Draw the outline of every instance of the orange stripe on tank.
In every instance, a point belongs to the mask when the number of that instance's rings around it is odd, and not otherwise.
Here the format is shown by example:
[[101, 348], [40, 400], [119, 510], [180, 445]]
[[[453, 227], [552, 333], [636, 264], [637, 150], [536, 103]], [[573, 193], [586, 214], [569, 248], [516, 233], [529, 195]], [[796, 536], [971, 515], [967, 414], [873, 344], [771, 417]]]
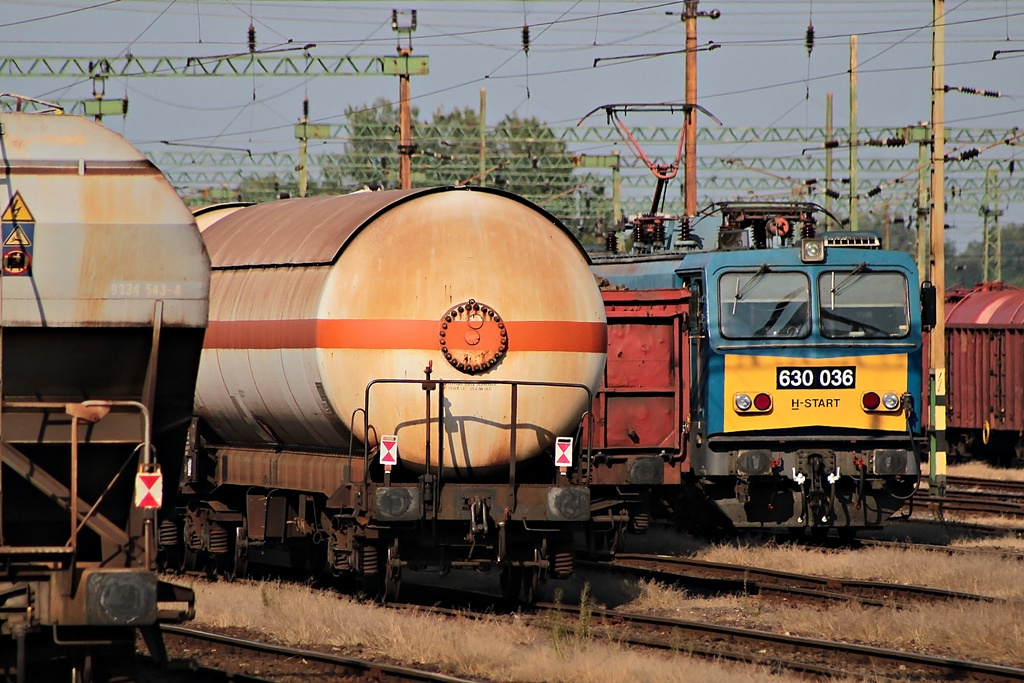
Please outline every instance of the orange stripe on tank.
[[[395, 320], [391, 319], [361, 320], [316, 320], [253, 321], [209, 321], [204, 344], [205, 349], [301, 349], [314, 348], [337, 349], [440, 349], [439, 336], [440, 327], [438, 321]], [[604, 353], [607, 349], [607, 328], [604, 323], [569, 321], [505, 321], [509, 351], [538, 351]], [[471, 349], [469, 345], [452, 336], [447, 344], [450, 349]]]

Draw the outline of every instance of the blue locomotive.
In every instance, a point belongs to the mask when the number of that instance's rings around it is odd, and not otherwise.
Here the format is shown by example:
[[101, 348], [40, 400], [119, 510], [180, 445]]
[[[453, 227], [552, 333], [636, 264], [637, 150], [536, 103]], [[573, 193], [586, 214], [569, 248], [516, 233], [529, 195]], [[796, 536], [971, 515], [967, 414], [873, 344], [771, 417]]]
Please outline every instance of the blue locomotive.
[[[788, 528], [794, 531], [838, 529], [842, 535], [883, 524], [913, 493], [919, 481], [922, 456], [922, 309], [917, 269], [909, 254], [881, 249], [878, 238], [869, 232], [817, 232], [818, 206], [805, 203], [732, 203], [719, 205], [723, 222], [709, 235], [683, 230], [667, 235], [663, 227], [650, 228], [652, 216], [634, 230], [633, 252], [595, 256], [593, 270], [604, 284], [609, 330], [609, 371], [595, 401], [595, 482], [595, 525], [607, 520], [611, 528], [643, 529], [650, 499], [668, 506], [683, 523], [699, 519], [718, 528]], [[617, 505], [631, 488], [644, 488], [631, 505]]]

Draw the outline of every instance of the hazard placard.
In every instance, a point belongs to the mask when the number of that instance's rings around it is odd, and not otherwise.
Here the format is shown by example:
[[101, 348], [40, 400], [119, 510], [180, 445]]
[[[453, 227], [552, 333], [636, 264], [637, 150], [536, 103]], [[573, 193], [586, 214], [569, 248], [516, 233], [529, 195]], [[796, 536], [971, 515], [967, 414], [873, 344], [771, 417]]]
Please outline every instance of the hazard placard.
[[398, 444], [396, 435], [382, 435], [380, 439], [380, 445], [379, 462], [384, 465], [396, 465], [398, 461]]
[[29, 274], [31, 266], [31, 254], [25, 249], [10, 249], [4, 248], [2, 255], [2, 274], [12, 276], [21, 276]]
[[34, 218], [21, 196], [19, 192], [15, 192], [0, 218], [0, 243], [2, 243], [2, 265], [0, 276], [26, 277], [30, 276], [33, 257], [34, 229], [35, 225]]
[[3, 226], [3, 247], [27, 247], [32, 246], [32, 241], [28, 231], [25, 230], [27, 226], [30, 230], [32, 225], [26, 226], [11, 223], [9, 226], [5, 223]]
[[557, 437], [555, 445], [555, 464], [559, 467], [568, 467], [572, 466], [573, 458], [573, 437]]
[[17, 190], [11, 199], [0, 220], [4, 222], [25, 223], [35, 223], [34, 218], [20, 194]]
[[136, 477], [134, 497], [134, 503], [136, 507], [146, 509], [157, 509], [162, 506], [163, 490], [163, 478], [159, 468], [151, 472], [138, 472]]

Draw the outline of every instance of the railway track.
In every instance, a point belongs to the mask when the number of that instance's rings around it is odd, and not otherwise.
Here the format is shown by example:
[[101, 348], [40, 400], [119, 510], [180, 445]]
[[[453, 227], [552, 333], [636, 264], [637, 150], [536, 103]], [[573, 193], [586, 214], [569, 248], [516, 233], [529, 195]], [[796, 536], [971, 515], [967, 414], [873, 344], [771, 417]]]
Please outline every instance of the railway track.
[[747, 663], [809, 675], [834, 677], [849, 676], [881, 679], [890, 677], [932, 679], [966, 679], [984, 681], [1024, 681], [1024, 669], [850, 643], [824, 640], [722, 625], [706, 622], [636, 614], [614, 610], [592, 609], [540, 603], [537, 608], [566, 613], [576, 619], [581, 619], [581, 609], [588, 609], [584, 617], [600, 619], [601, 623], [594, 631], [595, 637], [609, 637], [632, 645], [684, 652], [688, 654]]
[[914, 585], [807, 575], [762, 568], [711, 562], [682, 557], [628, 553], [618, 553], [612, 561], [604, 563], [576, 562], [580, 568], [631, 573], [646, 578], [683, 587], [690, 591], [739, 593], [749, 595], [774, 595], [799, 600], [815, 602], [840, 600], [857, 602], [867, 606], [882, 606], [912, 602], [960, 600], [983, 602], [1002, 602], [1001, 598]]
[[312, 650], [276, 645], [249, 639], [179, 626], [167, 626], [162, 629], [169, 650], [173, 652], [188, 651], [194, 657], [200, 657], [198, 665], [208, 677], [220, 670], [230, 681], [337, 680], [366, 680], [395, 682], [472, 683], [469, 679], [418, 669], [370, 661]]
[[1009, 559], [1019, 561], [1024, 561], [1024, 552], [1015, 550], [995, 548], [953, 546], [922, 543], [916, 543], [904, 541], [893, 541], [869, 539], [862, 539], [857, 542], [861, 547], [869, 547], [922, 550], [929, 552], [943, 553], [949, 555], [970, 555], [991, 557], [993, 559]]
[[1024, 482], [952, 476], [947, 478], [946, 483], [947, 488], [944, 498], [940, 499], [929, 498], [927, 490], [918, 491], [914, 498], [915, 504], [928, 505], [938, 505], [942, 511], [1005, 516], [1024, 520]]

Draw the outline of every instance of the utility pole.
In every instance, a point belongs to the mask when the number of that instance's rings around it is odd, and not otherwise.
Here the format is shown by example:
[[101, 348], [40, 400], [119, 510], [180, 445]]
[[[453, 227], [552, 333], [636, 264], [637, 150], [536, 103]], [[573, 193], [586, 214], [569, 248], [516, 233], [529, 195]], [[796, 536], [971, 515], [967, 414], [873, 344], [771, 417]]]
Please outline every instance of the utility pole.
[[480, 92], [479, 137], [479, 183], [481, 187], [486, 187], [487, 182], [486, 151], [486, 89], [481, 87]]
[[1001, 232], [999, 226], [999, 218], [1003, 213], [999, 207], [997, 170], [990, 169], [986, 172], [985, 187], [985, 197], [979, 213], [984, 217], [984, 227], [983, 240], [984, 244], [983, 267], [983, 281], [996, 280], [1002, 281], [1001, 260]]
[[708, 17], [713, 20], [722, 15], [717, 9], [709, 12], [697, 12], [698, 0], [686, 0], [683, 18], [686, 28], [685, 57], [685, 101], [688, 106], [685, 115], [684, 124], [685, 128], [684, 141], [684, 209], [686, 216], [691, 218], [696, 215], [697, 182], [696, 178], [697, 168], [697, 87], [697, 32], [696, 21], [698, 17]]
[[[416, 147], [412, 141], [411, 124], [411, 89], [409, 72], [399, 74], [400, 82], [399, 107], [399, 126], [400, 130], [399, 153], [400, 166], [399, 171], [400, 189], [412, 189], [411, 168], [411, 159]], [[406, 14], [397, 10], [392, 10], [392, 27], [398, 36], [398, 44], [397, 49], [399, 57], [408, 59], [412, 55], [411, 37], [417, 26], [417, 10], [410, 10], [411, 18], [409, 25], [399, 25], [399, 14]], [[408, 42], [406, 47], [402, 47], [401, 40], [403, 35], [407, 36]]]
[[303, 99], [303, 114], [295, 128], [294, 135], [299, 141], [299, 161], [295, 169], [298, 174], [298, 196], [301, 198], [306, 196], [308, 179], [307, 158], [307, 139], [327, 139], [331, 137], [330, 126], [322, 124], [316, 125], [309, 124], [309, 104], [308, 97]]
[[946, 350], [944, 298], [945, 287], [944, 238], [945, 213], [944, 174], [945, 140], [944, 117], [944, 79], [945, 0], [933, 0], [931, 111], [932, 141], [931, 159], [930, 228], [930, 279], [936, 291], [936, 323], [929, 336], [931, 416], [929, 495], [933, 497], [944, 497], [946, 476], [946, 377], [945, 354]]
[[833, 156], [831, 143], [833, 142], [833, 92], [828, 92], [826, 96], [825, 165], [825, 209], [828, 214], [832, 214], [832, 202], [834, 190], [833, 185]]
[[921, 122], [915, 126], [909, 126], [902, 129], [902, 136], [909, 143], [918, 142], [918, 176], [916, 210], [916, 250], [919, 275], [922, 281], [929, 280], [929, 254], [930, 248], [926, 230], [928, 225], [927, 220], [930, 212], [928, 199], [929, 195], [929, 188], [926, 180], [929, 170], [928, 155], [931, 139], [928, 122]]
[[577, 168], [610, 168], [612, 172], [612, 182], [613, 226], [608, 232], [613, 232], [621, 229], [622, 214], [621, 195], [621, 171], [619, 150], [615, 150], [609, 155], [593, 155], [581, 154], [572, 156], [572, 165]]
[[857, 35], [850, 35], [850, 103], [849, 157], [850, 173], [849, 220], [850, 231], [858, 231], [858, 204], [857, 159], [858, 118], [857, 105], [857, 47], [858, 39]]

